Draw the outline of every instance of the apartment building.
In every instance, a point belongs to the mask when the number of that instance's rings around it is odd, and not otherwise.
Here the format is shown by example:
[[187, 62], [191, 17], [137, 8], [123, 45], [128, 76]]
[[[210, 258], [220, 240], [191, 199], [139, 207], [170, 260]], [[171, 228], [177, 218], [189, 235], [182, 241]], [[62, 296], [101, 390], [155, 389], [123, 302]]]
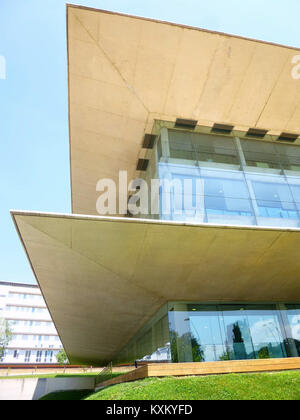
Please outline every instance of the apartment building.
[[38, 286], [34, 285], [15, 283], [0, 282], [0, 318], [4, 318], [9, 322], [13, 334], [12, 339], [7, 348], [4, 355], [1, 359], [2, 364], [27, 364], [57, 363], [56, 355], [62, 349], [62, 345], [40, 290]]

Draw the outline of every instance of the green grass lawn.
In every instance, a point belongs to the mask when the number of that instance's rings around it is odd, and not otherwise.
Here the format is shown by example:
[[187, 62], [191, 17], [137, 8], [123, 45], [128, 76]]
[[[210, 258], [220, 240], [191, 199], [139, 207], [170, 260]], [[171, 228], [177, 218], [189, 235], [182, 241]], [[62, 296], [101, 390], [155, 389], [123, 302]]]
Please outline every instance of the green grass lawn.
[[[92, 394], [88, 396], [84, 394], [77, 393], [77, 399], [82, 400], [300, 400], [300, 372], [296, 371], [289, 372], [246, 374], [236, 374], [174, 378], [176, 377], [156, 378], [148, 378], [143, 380], [114, 385]], [[76, 393], [57, 393], [44, 397], [44, 400], [69, 399], [69, 398], [76, 399]]]

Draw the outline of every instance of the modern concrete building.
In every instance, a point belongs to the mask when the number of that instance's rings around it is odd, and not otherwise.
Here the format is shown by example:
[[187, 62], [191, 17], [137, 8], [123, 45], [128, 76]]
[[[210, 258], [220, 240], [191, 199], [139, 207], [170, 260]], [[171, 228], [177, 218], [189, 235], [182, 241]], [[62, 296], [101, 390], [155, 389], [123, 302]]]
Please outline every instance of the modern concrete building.
[[13, 337], [0, 361], [0, 364], [42, 364], [57, 363], [56, 355], [63, 348], [40, 290], [38, 286], [18, 283], [14, 283], [0, 282], [0, 318], [6, 319], [9, 323], [13, 333]]
[[[300, 356], [300, 139], [300, 81], [295, 75], [295, 59], [300, 53], [299, 49], [163, 22], [74, 6], [67, 6], [70, 152], [73, 215], [12, 211], [15, 225], [71, 362], [89, 364], [133, 361], [137, 359], [181, 362], [288, 357]], [[98, 181], [105, 178], [119, 183], [119, 171], [127, 171], [128, 179], [160, 180], [161, 185], [152, 198], [158, 200], [158, 212], [127, 217], [119, 210], [124, 208], [124, 195], [120, 194], [114, 215], [101, 216], [97, 213], [99, 194]], [[169, 182], [169, 188], [164, 188], [165, 181]]]

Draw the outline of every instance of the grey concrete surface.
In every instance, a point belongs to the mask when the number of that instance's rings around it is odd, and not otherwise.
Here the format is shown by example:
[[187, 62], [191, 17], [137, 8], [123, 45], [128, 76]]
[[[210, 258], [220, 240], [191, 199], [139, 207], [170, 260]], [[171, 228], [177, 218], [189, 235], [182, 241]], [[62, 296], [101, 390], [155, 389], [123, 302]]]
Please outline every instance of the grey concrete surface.
[[59, 391], [78, 390], [94, 389], [94, 385], [95, 379], [92, 377], [85, 377], [81, 378], [37, 378], [15, 379], [6, 379], [0, 380], [0, 401], [9, 400], [38, 400], [42, 397], [50, 393]]

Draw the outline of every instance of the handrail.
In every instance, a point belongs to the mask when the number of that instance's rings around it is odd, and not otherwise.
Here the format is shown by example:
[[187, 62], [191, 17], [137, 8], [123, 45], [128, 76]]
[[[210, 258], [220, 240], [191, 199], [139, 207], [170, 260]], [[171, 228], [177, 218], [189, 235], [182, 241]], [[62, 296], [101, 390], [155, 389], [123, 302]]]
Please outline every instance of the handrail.
[[112, 373], [112, 369], [113, 365], [111, 361], [107, 366], [103, 368], [101, 372], [96, 376], [95, 381], [95, 386], [96, 386], [100, 383], [110, 379], [113, 377]]

